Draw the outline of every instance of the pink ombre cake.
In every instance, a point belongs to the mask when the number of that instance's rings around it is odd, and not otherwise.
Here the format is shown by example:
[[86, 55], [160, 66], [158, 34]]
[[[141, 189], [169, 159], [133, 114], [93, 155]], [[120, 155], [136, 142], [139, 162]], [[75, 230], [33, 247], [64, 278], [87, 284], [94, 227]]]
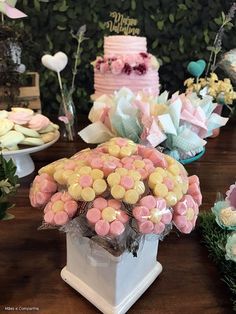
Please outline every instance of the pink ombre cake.
[[104, 94], [111, 94], [123, 87], [126, 87], [130, 89], [134, 92], [145, 91], [154, 94], [159, 94], [159, 79], [158, 72], [159, 64], [156, 58], [147, 52], [147, 43], [145, 37], [129, 36], [119, 36], [109, 36], [104, 38], [104, 57], [97, 57], [93, 63], [94, 69], [94, 81], [95, 93], [92, 97], [95, 99]]

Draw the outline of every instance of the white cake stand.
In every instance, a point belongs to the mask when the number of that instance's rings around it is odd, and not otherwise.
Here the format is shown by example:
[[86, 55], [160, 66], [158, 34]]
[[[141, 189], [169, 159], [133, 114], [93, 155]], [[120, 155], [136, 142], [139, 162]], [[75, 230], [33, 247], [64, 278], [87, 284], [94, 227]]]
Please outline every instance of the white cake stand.
[[54, 140], [45, 144], [24, 149], [21, 149], [13, 151], [8, 151], [2, 152], [3, 155], [6, 160], [12, 159], [14, 162], [17, 168], [16, 173], [18, 176], [20, 178], [24, 177], [30, 174], [34, 171], [35, 167], [34, 163], [30, 155], [32, 153], [38, 152], [47, 148], [53, 144], [59, 139], [60, 135], [59, 133]]

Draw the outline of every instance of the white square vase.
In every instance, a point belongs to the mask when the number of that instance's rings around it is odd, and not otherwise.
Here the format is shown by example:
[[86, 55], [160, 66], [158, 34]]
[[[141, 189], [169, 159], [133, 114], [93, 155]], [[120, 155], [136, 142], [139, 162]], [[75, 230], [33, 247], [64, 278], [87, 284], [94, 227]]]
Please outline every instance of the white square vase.
[[153, 282], [162, 270], [162, 266], [156, 259], [158, 247], [158, 241], [149, 241], [145, 240], [142, 246], [137, 253], [137, 257], [134, 257], [133, 254], [125, 251], [123, 254], [117, 257], [112, 255], [102, 247], [87, 238], [75, 239], [67, 232], [67, 265], [61, 270], [61, 276], [65, 282], [71, 286], [98, 308], [103, 314], [122, 314], [127, 312], [127, 311]]

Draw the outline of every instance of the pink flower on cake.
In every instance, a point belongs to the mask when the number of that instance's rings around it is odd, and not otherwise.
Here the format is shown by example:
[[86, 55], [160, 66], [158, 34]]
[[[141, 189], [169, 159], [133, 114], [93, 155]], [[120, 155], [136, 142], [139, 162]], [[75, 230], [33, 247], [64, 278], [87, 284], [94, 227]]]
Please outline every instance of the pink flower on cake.
[[100, 63], [100, 72], [103, 74], [107, 72], [109, 72], [110, 68], [109, 70], [109, 66], [108, 62], [104, 62]]
[[134, 70], [136, 74], [140, 75], [144, 75], [147, 71], [147, 66], [143, 63], [139, 64], [139, 65], [134, 67], [133, 70]]
[[133, 215], [137, 220], [139, 232], [143, 234], [148, 234], [152, 233], [159, 234], [163, 233], [166, 225], [171, 223], [172, 217], [172, 213], [167, 207], [166, 201], [161, 198], [156, 198], [153, 196], [149, 195], [144, 197], [140, 200], [139, 205], [133, 208]]
[[117, 75], [121, 73], [124, 67], [124, 62], [120, 59], [117, 60], [112, 62], [111, 65], [111, 70], [112, 74]]
[[73, 218], [76, 212], [77, 212], [78, 206], [77, 202], [68, 194], [70, 193], [63, 191], [65, 192], [58, 192], [51, 197], [50, 201], [46, 206], [44, 209], [44, 221], [52, 225], [63, 225], [68, 222], [71, 218]]
[[126, 64], [125, 62], [124, 67], [122, 71], [124, 73], [128, 75], [130, 75], [132, 71], [132, 67], [127, 63]]
[[114, 236], [118, 236], [123, 233], [125, 229], [125, 225], [129, 219], [128, 215], [121, 209], [121, 202], [117, 200], [111, 199], [107, 200], [101, 197], [95, 199], [93, 203], [93, 207], [88, 210], [86, 217], [89, 223], [94, 226], [96, 233], [101, 236], [108, 236], [106, 235]]
[[194, 200], [191, 195], [186, 195], [182, 197], [182, 198], [173, 208], [174, 210], [173, 221], [176, 227], [180, 232], [185, 233], [187, 234], [191, 232], [195, 226], [199, 210], [197, 203]]
[[45, 205], [51, 197], [53, 193], [57, 192], [57, 185], [52, 176], [51, 176], [46, 173], [42, 173], [41, 175], [37, 175], [34, 180], [30, 189], [29, 196], [31, 204], [34, 207], [39, 207]]
[[136, 66], [137, 60], [135, 59], [137, 59], [135, 55], [125, 55], [123, 59], [124, 63], [126, 63], [130, 65], [132, 67]]
[[195, 175], [188, 177], [189, 185], [187, 193], [192, 196], [192, 197], [194, 200], [198, 205], [199, 207], [202, 203], [202, 195], [200, 189], [200, 185], [199, 178]]

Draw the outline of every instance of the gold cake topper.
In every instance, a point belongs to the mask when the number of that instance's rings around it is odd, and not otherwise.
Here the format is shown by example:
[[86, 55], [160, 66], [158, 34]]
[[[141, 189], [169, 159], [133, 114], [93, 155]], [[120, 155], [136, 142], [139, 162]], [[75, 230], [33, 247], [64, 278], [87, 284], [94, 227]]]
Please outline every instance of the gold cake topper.
[[130, 18], [129, 16], [127, 17], [120, 13], [115, 11], [111, 12], [110, 11], [110, 16], [112, 19], [104, 23], [106, 29], [107, 28], [111, 31], [109, 32], [114, 32], [118, 34], [122, 33], [125, 35], [139, 35], [140, 33], [140, 29], [137, 27], [138, 21], [137, 19]]

